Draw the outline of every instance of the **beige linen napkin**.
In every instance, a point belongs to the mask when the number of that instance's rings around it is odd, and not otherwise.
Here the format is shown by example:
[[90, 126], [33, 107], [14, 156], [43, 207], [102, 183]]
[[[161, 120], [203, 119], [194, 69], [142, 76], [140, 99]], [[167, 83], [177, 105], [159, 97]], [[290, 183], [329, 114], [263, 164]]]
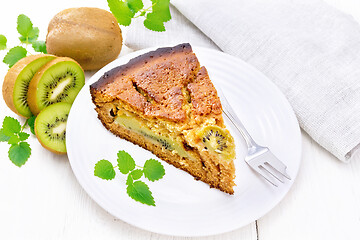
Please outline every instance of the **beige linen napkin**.
[[319, 0], [229, 0], [225, 1], [211, 0], [172, 0], [173, 7], [171, 9], [173, 19], [166, 24], [166, 32], [160, 33], [150, 31], [144, 28], [140, 20], [135, 22], [128, 30], [125, 43], [129, 48], [138, 49], [153, 46], [173, 45], [182, 42], [189, 42], [195, 45], [217, 48], [225, 52], [238, 57], [259, 69], [281, 89], [293, 107], [301, 126], [312, 138], [338, 158], [346, 162], [355, 157], [354, 151], [360, 142], [360, 26], [353, 18], [331, 7]]

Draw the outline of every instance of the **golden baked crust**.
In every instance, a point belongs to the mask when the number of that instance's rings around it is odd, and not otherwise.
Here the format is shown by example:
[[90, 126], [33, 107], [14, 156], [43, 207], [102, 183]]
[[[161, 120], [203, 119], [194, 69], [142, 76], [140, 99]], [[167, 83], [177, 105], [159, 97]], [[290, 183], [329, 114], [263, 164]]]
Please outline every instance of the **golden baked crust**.
[[[204, 143], [210, 135], [203, 135], [199, 137], [199, 132], [204, 134], [204, 126], [215, 126], [214, 130], [221, 129], [222, 133], [228, 135], [228, 139], [233, 140], [230, 134], [225, 128], [222, 116], [222, 109], [220, 100], [205, 67], [201, 67], [189, 44], [181, 44], [171, 48], [161, 48], [132, 59], [126, 64], [115, 68], [107, 72], [95, 83], [90, 86], [90, 90], [99, 118], [105, 127], [116, 135], [151, 151], [160, 158], [175, 166], [188, 172], [197, 179], [223, 191], [232, 194], [234, 185], [235, 171], [232, 154], [228, 159], [216, 153], [211, 153]], [[129, 124], [134, 124], [129, 128]]]
[[90, 86], [113, 100], [118, 99], [129, 105], [135, 110], [142, 112], [145, 116], [161, 118], [172, 121], [184, 121], [186, 118], [186, 111], [182, 107], [185, 100], [182, 91], [191, 80], [195, 77], [197, 72], [200, 67], [199, 63], [189, 44], [184, 44], [171, 48], [161, 48], [155, 51], [144, 54], [131, 60], [126, 64], [113, 69], [102, 76], [99, 81]]
[[207, 71], [205, 67], [202, 66], [193, 82], [189, 83], [187, 87], [190, 93], [191, 101], [193, 108], [193, 114], [201, 116], [205, 116], [209, 114], [218, 115], [219, 118], [221, 118], [222, 108], [221, 103], [216, 90], [209, 77]]

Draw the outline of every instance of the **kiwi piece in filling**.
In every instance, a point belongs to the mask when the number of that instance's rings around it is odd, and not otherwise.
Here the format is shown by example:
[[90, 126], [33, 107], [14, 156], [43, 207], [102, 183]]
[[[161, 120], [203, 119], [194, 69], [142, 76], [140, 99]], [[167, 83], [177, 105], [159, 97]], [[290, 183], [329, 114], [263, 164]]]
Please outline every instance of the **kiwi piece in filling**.
[[38, 139], [42, 146], [51, 151], [60, 154], [66, 153], [66, 125], [68, 116], [71, 108], [71, 103], [55, 103], [41, 111], [36, 118], [35, 123], [35, 132]]
[[231, 160], [235, 158], [235, 146], [233, 137], [230, 134], [228, 130], [215, 125], [209, 125], [204, 127], [197, 132], [198, 137], [202, 139], [201, 140], [204, 150], [209, 151], [212, 153], [217, 155], [223, 159], [227, 160]]
[[61, 102], [72, 103], [85, 83], [85, 77], [84, 72], [80, 65], [77, 62], [70, 58], [64, 57], [59, 57], [45, 64], [34, 76], [29, 85], [28, 96], [28, 103], [32, 113], [36, 115], [44, 108], [52, 104]]

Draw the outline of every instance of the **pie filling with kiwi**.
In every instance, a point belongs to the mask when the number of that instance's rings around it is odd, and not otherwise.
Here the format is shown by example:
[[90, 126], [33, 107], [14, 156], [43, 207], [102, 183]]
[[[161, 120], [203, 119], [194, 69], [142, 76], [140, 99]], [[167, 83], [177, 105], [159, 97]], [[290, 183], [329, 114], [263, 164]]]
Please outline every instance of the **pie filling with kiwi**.
[[189, 173], [196, 178], [226, 193], [233, 194], [235, 171], [234, 163], [235, 155], [235, 147], [234, 140], [223, 122], [221, 102], [205, 68], [201, 67], [189, 44], [181, 44], [171, 48], [161, 48], [132, 59], [126, 64], [115, 68], [106, 73], [95, 83], [90, 86], [90, 91], [99, 119], [106, 128], [116, 135], [134, 143], [152, 152], [166, 162]]
[[133, 131], [138, 134], [145, 138], [154, 144], [160, 145], [163, 149], [179, 155], [185, 158], [191, 158], [191, 155], [187, 153], [183, 146], [182, 147], [182, 142], [178, 142], [172, 137], [168, 134], [164, 134], [166, 131], [158, 129], [154, 129], [154, 132], [149, 126], [146, 121], [139, 120], [134, 117], [133, 114], [123, 112], [119, 114], [114, 118], [114, 123], [118, 124], [131, 131]]
[[[226, 129], [223, 129], [215, 125], [206, 125], [195, 131], [196, 134], [192, 135], [192, 139], [188, 141], [180, 131], [179, 133], [173, 132], [173, 133], [159, 124], [155, 124], [145, 119], [141, 119], [132, 113], [125, 111], [127, 110], [114, 111], [114, 109], [118, 109], [118, 107], [112, 107], [109, 112], [110, 116], [114, 117], [114, 123], [138, 134], [155, 144], [160, 145], [163, 149], [179, 155], [181, 157], [196, 160], [192, 155], [193, 149], [196, 148], [201, 151], [209, 151], [211, 154], [216, 155], [224, 160], [234, 158], [234, 146], [233, 139], [229, 135]], [[198, 142], [197, 146], [191, 147], [188, 142]]]

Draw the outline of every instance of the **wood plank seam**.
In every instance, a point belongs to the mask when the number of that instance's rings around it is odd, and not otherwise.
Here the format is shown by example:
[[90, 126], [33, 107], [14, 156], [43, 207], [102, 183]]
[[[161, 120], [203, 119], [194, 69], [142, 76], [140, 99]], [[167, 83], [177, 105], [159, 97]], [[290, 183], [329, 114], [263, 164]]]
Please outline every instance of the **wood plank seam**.
[[259, 240], [259, 236], [258, 227], [258, 222], [259, 221], [255, 220], [256, 232], [256, 239]]

